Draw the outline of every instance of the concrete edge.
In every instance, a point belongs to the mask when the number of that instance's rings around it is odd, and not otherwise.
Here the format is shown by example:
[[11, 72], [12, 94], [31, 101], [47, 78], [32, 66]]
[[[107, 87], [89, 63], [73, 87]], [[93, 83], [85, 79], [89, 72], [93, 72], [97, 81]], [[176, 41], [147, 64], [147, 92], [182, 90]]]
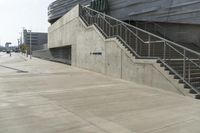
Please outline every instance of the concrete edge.
[[[63, 25], [64, 25], [70, 22], [79, 17], [79, 5], [77, 5], [73, 8], [58, 20], [62, 20], [63, 22], [63, 23], [62, 26], [57, 26], [57, 24], [60, 22], [58, 21], [57, 21], [52, 25], [49, 26], [48, 29], [49, 32], [52, 32], [62, 27], [63, 27]], [[71, 16], [73, 15], [68, 13], [73, 13], [75, 9], [76, 11], [77, 9], [76, 14], [72, 14], [75, 16], [71, 17], [72, 18], [68, 21], [65, 21], [64, 18], [68, 17], [66, 16]], [[50, 30], [53, 28], [55, 30]]]

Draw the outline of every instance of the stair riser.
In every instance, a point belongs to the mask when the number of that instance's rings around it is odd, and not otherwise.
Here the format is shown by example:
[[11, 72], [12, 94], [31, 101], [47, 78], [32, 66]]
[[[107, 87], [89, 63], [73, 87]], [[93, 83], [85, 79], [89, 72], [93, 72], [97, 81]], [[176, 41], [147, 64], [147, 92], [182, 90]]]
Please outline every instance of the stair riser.
[[[187, 74], [191, 73], [189, 74], [192, 75], [196, 73], [200, 73], [200, 70], [192, 70], [189, 72], [190, 71], [186, 71], [186, 75]], [[176, 73], [183, 74], [183, 71], [181, 70], [179, 70], [175, 72], [178, 72]], [[170, 74], [173, 74], [173, 72], [170, 72]]]
[[[175, 66], [171, 66], [175, 71], [179, 71], [183, 70], [183, 67], [182, 66], [176, 67], [178, 66], [173, 67]], [[197, 69], [195, 70], [199, 70], [200, 73], [200, 69], [194, 66], [195, 67], [189, 67], [191, 68], [185, 67], [186, 71], [192, 70]], [[165, 70], [169, 70], [167, 67]]]

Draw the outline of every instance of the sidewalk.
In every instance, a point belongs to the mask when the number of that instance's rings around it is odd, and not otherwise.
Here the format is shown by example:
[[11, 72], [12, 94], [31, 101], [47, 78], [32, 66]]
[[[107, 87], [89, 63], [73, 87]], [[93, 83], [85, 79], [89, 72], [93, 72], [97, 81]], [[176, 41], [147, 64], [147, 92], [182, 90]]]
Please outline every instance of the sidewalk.
[[200, 101], [187, 97], [182, 96], [154, 88], [139, 85], [129, 82], [104, 76], [103, 75], [58, 63], [46, 61], [34, 58], [31, 60], [26, 60], [18, 54], [13, 54], [12, 58], [5, 55], [0, 57], [0, 133], [200, 133]]

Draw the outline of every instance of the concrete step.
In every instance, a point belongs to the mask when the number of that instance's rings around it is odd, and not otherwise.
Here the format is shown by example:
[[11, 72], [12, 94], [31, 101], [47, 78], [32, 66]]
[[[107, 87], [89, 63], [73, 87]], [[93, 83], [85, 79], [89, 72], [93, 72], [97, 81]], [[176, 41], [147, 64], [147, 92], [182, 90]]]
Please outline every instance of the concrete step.
[[191, 89], [190, 88], [189, 93], [194, 94], [198, 94], [193, 90]]
[[[164, 62], [175, 69], [179, 69], [183, 68], [183, 64], [173, 64], [168, 62]], [[163, 67], [165, 65], [158, 60], [157, 63], [160, 63], [161, 67]], [[196, 68], [196, 66], [194, 65], [190, 65], [191, 70], [192, 68]], [[186, 68], [189, 68], [189, 65], [186, 65]]]
[[[200, 84], [199, 83], [195, 84], [196, 83], [193, 84], [191, 83], [192, 86], [196, 88], [200, 91]], [[191, 88], [186, 84], [184, 84], [184, 88]]]
[[[200, 77], [200, 73], [194, 73], [189, 76], [192, 78], [196, 78]], [[175, 75], [174, 77], [175, 79], [179, 79], [179, 77]], [[188, 74], [186, 74], [185, 77], [188, 77]], [[179, 74], [182, 76], [183, 76], [183, 74]]]
[[[169, 61], [166, 61], [167, 64], [174, 65], [183, 65], [184, 63], [184, 61], [178, 61], [174, 62], [173, 60], [173, 62]], [[186, 65], [196, 65], [197, 64], [198, 65], [200, 65], [200, 62], [196, 62], [196, 61], [193, 63], [192, 62], [185, 62]], [[194, 63], [197, 63], [195, 64]]]
[[200, 95], [198, 93], [196, 96], [195, 94], [195, 99], [200, 99]]
[[[200, 77], [196, 77], [192, 78], [189, 79], [187, 78], [184, 80], [191, 82], [200, 82]], [[181, 81], [180, 79], [179, 83], [183, 83], [182, 79]]]
[[[181, 63], [166, 63], [169, 65], [173, 68], [177, 70], [183, 70], [183, 66], [184, 66], [183, 62]], [[199, 69], [200, 71], [200, 68], [195, 64], [190, 64], [186, 63], [185, 66], [186, 69]]]
[[[199, 81], [200, 83], [200, 77], [194, 77], [196, 78], [191, 78], [190, 77], [190, 82], [194, 82]], [[189, 79], [185, 79], [188, 80], [189, 80]]]
[[[193, 73], [200, 73], [200, 69], [193, 69], [189, 71], [187, 68], [185, 72], [187, 73], [185, 74], [189, 74], [189, 72], [192, 76]], [[177, 73], [182, 74], [183, 74], [183, 70], [177, 70], [175, 69]], [[170, 71], [169, 74], [174, 74], [174, 73]]]
[[[166, 62], [175, 62], [173, 63], [183, 62], [183, 58], [182, 60], [178, 60], [174, 59], [176, 60], [169, 60]], [[199, 62], [200, 64], [200, 60], [198, 59], [190, 59], [194, 62]], [[185, 60], [187, 61], [185, 62], [191, 62], [189, 61]]]
[[200, 87], [200, 82], [198, 81], [196, 82], [190, 82], [192, 86], [196, 87]]
[[[175, 66], [169, 65], [170, 66], [175, 70], [178, 71], [179, 70], [183, 70], [183, 66], [182, 65], [178, 66], [179, 65]], [[189, 66], [191, 67], [186, 66], [185, 69], [187, 70], [191, 69], [189, 70], [199, 69], [200, 70], [197, 66]], [[167, 67], [166, 70], [168, 70]]]

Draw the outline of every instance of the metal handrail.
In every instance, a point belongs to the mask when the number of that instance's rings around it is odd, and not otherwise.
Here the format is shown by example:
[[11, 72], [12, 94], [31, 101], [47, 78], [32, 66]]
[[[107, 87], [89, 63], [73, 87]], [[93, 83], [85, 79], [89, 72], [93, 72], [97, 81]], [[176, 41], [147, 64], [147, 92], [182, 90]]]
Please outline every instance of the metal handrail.
[[[194, 91], [199, 95], [200, 95], [200, 91], [198, 91], [195, 87], [190, 84], [190, 69], [189, 67], [188, 76], [189, 82], [185, 80], [186, 72], [186, 61], [188, 61], [195, 65], [200, 71], [200, 65], [199, 65], [186, 55], [186, 52], [190, 52], [188, 53], [193, 54], [196, 56], [200, 57], [200, 53], [197, 52], [193, 50], [187, 48], [171, 41], [153, 34], [147, 31], [141, 29], [132, 25], [126, 23], [110, 16], [87, 7], [82, 7], [81, 5], [81, 8], [85, 9], [87, 14], [85, 15], [87, 16], [79, 16], [83, 17], [88, 25], [92, 25], [93, 24], [104, 34], [106, 38], [113, 37], [117, 37], [134, 55], [139, 58], [144, 58], [157, 59], [161, 61], [166, 67], [176, 75], [187, 85]], [[164, 61], [168, 60], [169, 59], [165, 57], [167, 56], [166, 50], [166, 46], [172, 49], [175, 53], [179, 55], [178, 58], [181, 55], [182, 60], [179, 61], [183, 61], [183, 76], [182, 76], [177, 72], [169, 65]], [[142, 55], [138, 54], [138, 45], [140, 46], [140, 53], [141, 51], [141, 46], [143, 49], [143, 45], [139, 43], [139, 44], [135, 44], [135, 48], [133, 49], [127, 41], [131, 41], [129, 37], [126, 37], [131, 34], [135, 37], [136, 41], [141, 41], [147, 49], [148, 50], [147, 55]], [[155, 53], [151, 54], [151, 53], [156, 51], [151, 51], [151, 47], [153, 46], [154, 47], [156, 43], [162, 43], [162, 45], [164, 49], [163, 59], [158, 56], [163, 56], [158, 52], [159, 55], [154, 56]], [[144, 41], [138, 34], [138, 31], [145, 35], [147, 35], [148, 39], [148, 41]], [[112, 28], [117, 27], [115, 26], [120, 26], [119, 29], [116, 34], [112, 32], [111, 34], [109, 29], [114, 30]], [[119, 23], [120, 24], [114, 25], [113, 26], [110, 22], [112, 21], [117, 23]], [[93, 19], [87, 17], [96, 17], [95, 13], [96, 14], [98, 14], [97, 18]], [[152, 39], [157, 39], [153, 41], [152, 41], [150, 37], [155, 37]], [[125, 32], [129, 34], [127, 35], [122, 33]], [[132, 29], [130, 28], [133, 28], [135, 32], [134, 33]], [[111, 21], [109, 21], [108, 22], [109, 18]], [[92, 13], [92, 14], [89, 13], [93, 12]], [[181, 51], [178, 50], [182, 49], [181, 50]], [[103, 24], [102, 22], [103, 19]], [[171, 60], [171, 55], [170, 58]]]
[[[196, 64], [196, 68], [197, 66], [200, 70], [200, 66], [196, 63], [186, 56], [186, 60], [192, 62], [195, 66]], [[185, 55], [173, 47], [174, 46], [168, 45], [170, 47], [176, 51], [178, 53], [184, 57]]]
[[[127, 23], [125, 23], [122, 21], [115, 19], [121, 23], [122, 24], [111, 25], [110, 21], [109, 23], [105, 18], [104, 21], [106, 22], [108, 22], [106, 23], [110, 25], [109, 26], [114, 28], [115, 27], [121, 25], [125, 26], [126, 27], [127, 27], [127, 31], [128, 30], [133, 34], [141, 41], [144, 43], [148, 44], [151, 43], [159, 42], [163, 42], [163, 40], [159, 41], [153, 41], [147, 42], [143, 40], [143, 39], [138, 36], [125, 25], [127, 25]], [[99, 14], [96, 14], [99, 15], [100, 14], [101, 19], [102, 18], [104, 17], [102, 16], [107, 16], [108, 18], [108, 15], [104, 14], [100, 12], [99, 11]], [[90, 8], [86, 7], [84, 8], [91, 9], [92, 11], [96, 11], [94, 10]], [[87, 11], [90, 16], [93, 17], [88, 11]], [[109, 16], [110, 18], [114, 19], [113, 18]], [[132, 28], [132, 25], [128, 25], [131, 26]], [[148, 35], [150, 33], [149, 31]], [[134, 25], [133, 27], [135, 28]], [[98, 11], [95, 12], [97, 12], [98, 13]]]
[[161, 59], [159, 57], [159, 61], [163, 62], [161, 63], [163, 64], [171, 71], [175, 74], [187, 85], [199, 95], [200, 95], [200, 92], [190, 84], [179, 74], [172, 68]]
[[[128, 31], [129, 30], [133, 35], [134, 33], [134, 37], [135, 36], [141, 41], [144, 43], [149, 44], [150, 43], [154, 43], [156, 41], [146, 42], [132, 31], [124, 24], [121, 24], [111, 25], [110, 21], [109, 23], [105, 18], [104, 21], [108, 24], [109, 24], [110, 27], [114, 28], [114, 27], [122, 25], [126, 27]], [[101, 18], [104, 18], [102, 17], [104, 16], [100, 15]], [[89, 15], [90, 15], [90, 14], [89, 13]]]
[[[136, 22], [136, 27], [139, 24], [139, 25], [144, 23], [145, 26], [145, 30], [147, 30], [148, 28], [146, 27], [146, 25], [148, 25], [148, 24], [152, 24], [154, 28], [154, 30], [153, 30], [154, 32], [157, 31], [158, 32], [158, 30], [157, 29], [159, 28], [161, 31], [163, 36], [165, 36], [163, 38], [166, 38], [166, 29], [165, 28], [157, 23], [152, 21], [147, 21], [147, 22]], [[150, 31], [149, 29], [148, 31]], [[159, 27], [157, 28], [157, 27]]]
[[[104, 21], [108, 23], [109, 24], [110, 24], [111, 27], [115, 27], [121, 25], [120, 23], [115, 25], [111, 25], [112, 24], [105, 19]], [[103, 14], [97, 14], [97, 16], [99, 16], [103, 18]], [[93, 17], [88, 11], [87, 11], [89, 16]]]
[[85, 8], [92, 11], [100, 14], [107, 17], [119, 22], [121, 22], [121, 23], [129, 26], [136, 29], [137, 30], [138, 30], [147, 34], [153, 36], [162, 40], [170, 43], [181, 48], [185, 49], [187, 51], [191, 52], [200, 56], [200, 53], [197, 52], [193, 50], [187, 48], [181, 45], [166, 39], [156, 35], [144, 30], [129, 24], [115, 18], [106, 14], [102, 13], [88, 7], [83, 6], [83, 8]]

